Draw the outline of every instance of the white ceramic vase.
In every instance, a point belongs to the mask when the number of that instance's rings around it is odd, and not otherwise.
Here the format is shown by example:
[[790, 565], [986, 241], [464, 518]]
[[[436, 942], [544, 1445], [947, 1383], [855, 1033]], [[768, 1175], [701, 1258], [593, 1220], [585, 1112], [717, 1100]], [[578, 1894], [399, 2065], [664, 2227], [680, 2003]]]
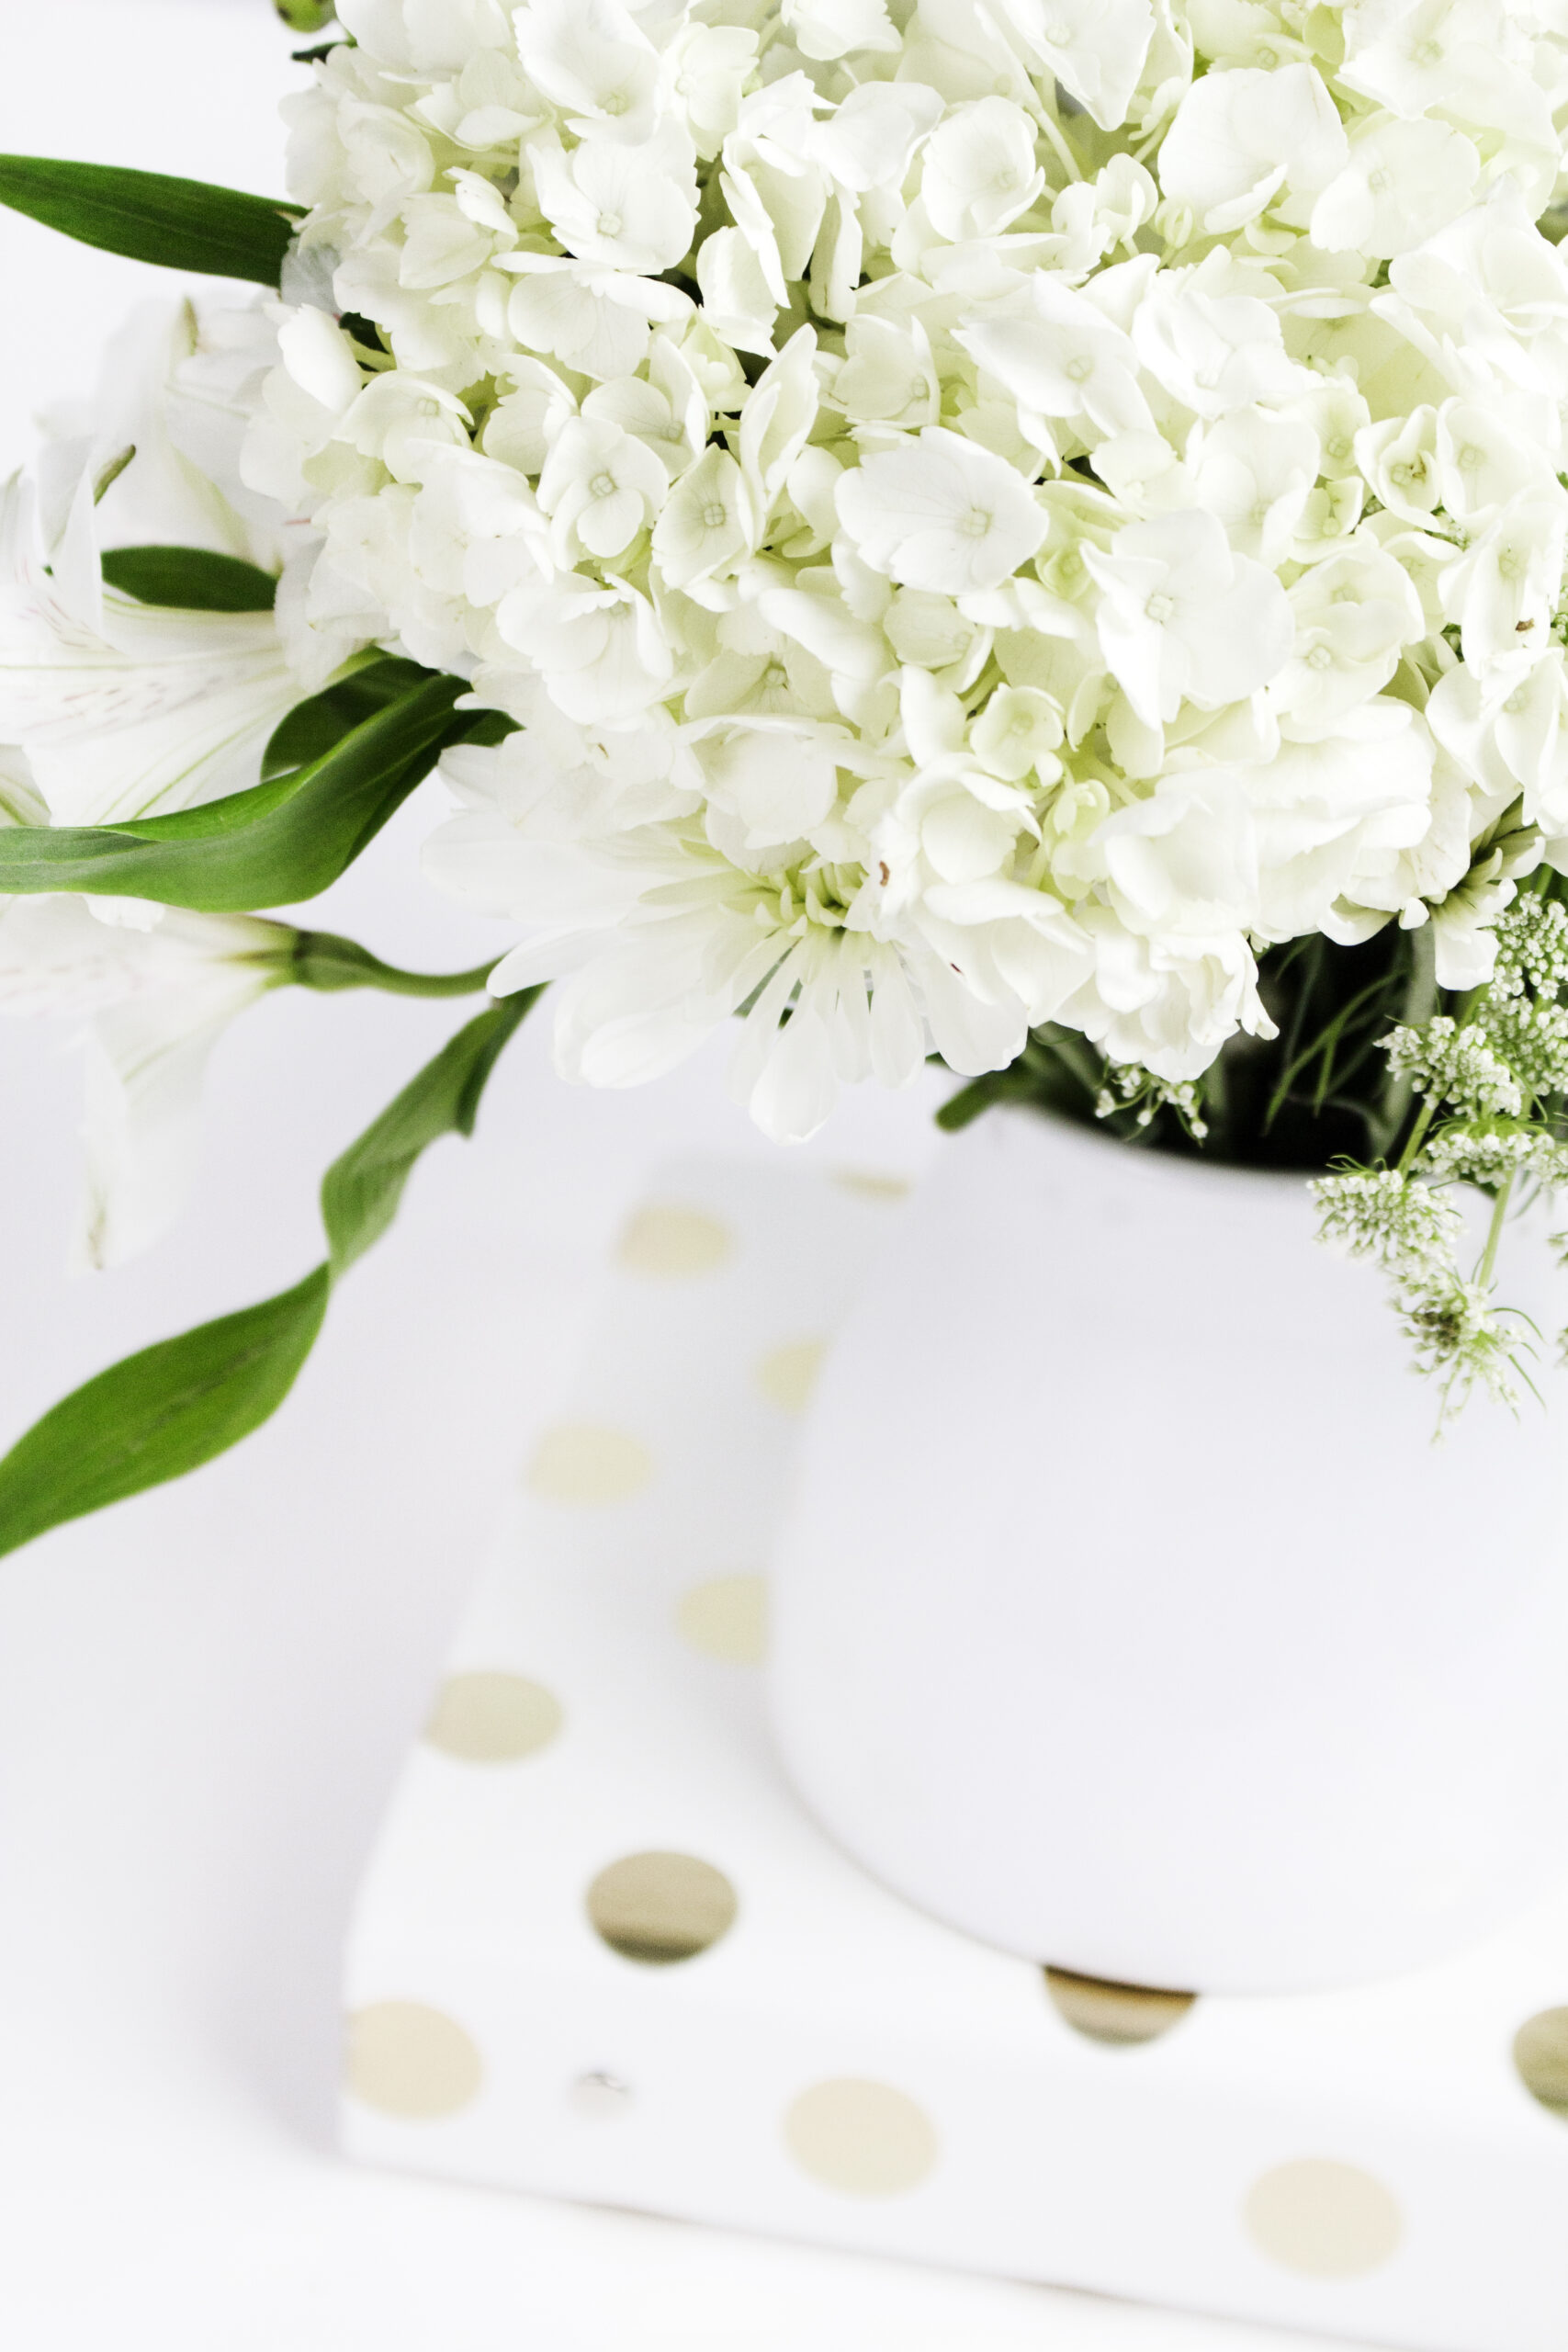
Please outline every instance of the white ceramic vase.
[[[1568, 1377], [1549, 1369], [1518, 1417], [1479, 1398], [1435, 1445], [1436, 1388], [1416, 1377], [1379, 1274], [1319, 1247], [1304, 1181], [1156, 1155], [1018, 1110], [991, 1113], [947, 1147], [850, 1317], [812, 1408], [798, 1496], [776, 1560], [773, 1709], [784, 1760], [810, 1807], [852, 1855], [910, 1900], [987, 1941], [1065, 1969], [1140, 1984], [1204, 1991], [1289, 1991], [1402, 1971], [1476, 1938], [1568, 1871], [1568, 1522], [1564, 1519]], [[1551, 1316], [1553, 1281], [1542, 1248], [1521, 1236], [1500, 1295]]]

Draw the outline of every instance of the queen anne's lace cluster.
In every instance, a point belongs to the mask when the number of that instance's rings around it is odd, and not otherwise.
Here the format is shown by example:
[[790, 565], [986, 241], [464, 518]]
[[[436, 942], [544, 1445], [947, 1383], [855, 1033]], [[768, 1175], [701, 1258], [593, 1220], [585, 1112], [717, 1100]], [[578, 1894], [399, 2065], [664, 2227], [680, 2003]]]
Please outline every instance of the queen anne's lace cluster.
[[1210, 1132], [1203, 1115], [1201, 1089], [1191, 1081], [1176, 1082], [1163, 1080], [1141, 1066], [1110, 1064], [1094, 1105], [1096, 1117], [1108, 1120], [1120, 1113], [1132, 1113], [1138, 1129], [1149, 1128], [1162, 1111], [1170, 1110], [1191, 1140], [1201, 1143]]
[[[1465, 1229], [1457, 1209], [1427, 1182], [1392, 1169], [1353, 1170], [1316, 1181], [1311, 1187], [1319, 1207], [1321, 1238], [1378, 1265], [1386, 1277], [1419, 1372], [1438, 1375], [1442, 1396], [1439, 1427], [1478, 1387], [1503, 1404], [1517, 1405], [1522, 1358], [1534, 1352], [1520, 1319], [1497, 1307], [1492, 1296], [1491, 1269], [1470, 1279], [1461, 1272], [1458, 1255]], [[1444, 1166], [1428, 1171], [1438, 1182], [1468, 1171]], [[1501, 1172], [1506, 1182], [1517, 1170], [1489, 1170], [1485, 1182]]]
[[1407, 1081], [1414, 1091], [1449, 1102], [1477, 1118], [1499, 1114], [1517, 1116], [1524, 1107], [1525, 1091], [1506, 1060], [1492, 1049], [1486, 1030], [1474, 1022], [1461, 1027], [1450, 1016], [1438, 1016], [1421, 1028], [1399, 1027], [1383, 1043], [1393, 1077]]
[[[1392, 1078], [1418, 1100], [1419, 1109], [1397, 1168], [1349, 1169], [1314, 1183], [1323, 1238], [1377, 1261], [1387, 1274], [1422, 1368], [1444, 1370], [1446, 1404], [1456, 1407], [1475, 1385], [1513, 1402], [1521, 1357], [1535, 1353], [1520, 1317], [1492, 1304], [1493, 1281], [1503, 1228], [1510, 1206], [1536, 1195], [1568, 1192], [1568, 1143], [1563, 1114], [1568, 1083], [1568, 914], [1561, 903], [1529, 895], [1497, 918], [1493, 978], [1474, 991], [1466, 1021], [1439, 1014], [1420, 1026], [1400, 1026], [1383, 1040]], [[1457, 1182], [1492, 1193], [1493, 1221], [1475, 1274], [1465, 1278], [1458, 1256], [1463, 1228], [1457, 1212], [1436, 1189]]]
[[[1255, 980], [1261, 948], [1314, 930], [1343, 943], [1434, 914], [1444, 984], [1485, 978], [1488, 922], [1568, 822], [1568, 668], [1558, 635], [1567, 531], [1568, 269], [1535, 225], [1560, 182], [1568, 59], [1559, 12], [1493, 0], [344, 0], [351, 32], [293, 111], [293, 191], [313, 208], [246, 474], [322, 532], [310, 610], [462, 673], [526, 731], [448, 765], [466, 812], [432, 847], [434, 874], [529, 926], [501, 986], [555, 978], [564, 1065], [619, 1083], [666, 1067], [750, 1000], [739, 1089], [775, 1133], [808, 1132], [842, 1077], [908, 1078], [932, 1046], [964, 1072], [1004, 1067], [1048, 1019], [1179, 1085], [1239, 1029], [1271, 1034]], [[1511, 808], [1510, 852], [1472, 852]]]

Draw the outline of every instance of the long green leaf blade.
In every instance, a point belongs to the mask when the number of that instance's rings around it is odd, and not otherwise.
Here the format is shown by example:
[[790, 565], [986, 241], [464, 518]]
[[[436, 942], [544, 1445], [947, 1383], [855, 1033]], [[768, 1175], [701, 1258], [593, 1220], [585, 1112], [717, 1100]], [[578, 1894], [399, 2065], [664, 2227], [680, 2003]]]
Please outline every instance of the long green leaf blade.
[[501, 1001], [466, 1024], [328, 1171], [322, 1185], [322, 1212], [334, 1278], [343, 1272], [378, 1238], [393, 1220], [413, 1163], [430, 1144], [449, 1132], [471, 1136], [480, 1097], [497, 1058], [541, 991], [537, 988]]
[[321, 1327], [330, 1290], [329, 1270], [321, 1265], [288, 1292], [142, 1350], [87, 1382], [46, 1413], [0, 1463], [0, 1555], [14, 1550], [50, 1528], [182, 1475], [229, 1449], [271, 1416], [291, 1387]]
[[160, 607], [231, 613], [267, 612], [274, 608], [277, 579], [254, 564], [216, 551], [178, 546], [147, 545], [107, 550], [101, 559], [104, 582], [143, 604]]
[[460, 678], [435, 676], [367, 718], [311, 763], [243, 792], [175, 815], [103, 828], [7, 828], [0, 831], [0, 893], [80, 892], [133, 897], [206, 911], [232, 912], [294, 904], [315, 897], [344, 872], [427, 773], [440, 747], [468, 731], [467, 720], [454, 722], [454, 704], [466, 688]]
[[115, 166], [26, 155], [0, 155], [0, 202], [85, 243], [124, 256], [180, 270], [248, 280], [276, 288], [299, 215], [298, 208], [211, 185]]
[[0, 1462], [0, 1555], [16, 1549], [52, 1527], [190, 1472], [227, 1450], [263, 1423], [283, 1403], [321, 1327], [333, 1282], [378, 1239], [392, 1221], [414, 1163], [427, 1146], [447, 1133], [471, 1135], [484, 1087], [502, 1049], [542, 991], [536, 989], [503, 1001], [465, 1025], [328, 1171], [321, 1196], [332, 1258], [287, 1293], [141, 1351], [85, 1384], [47, 1412]]
[[264, 753], [261, 776], [265, 782], [309, 765], [323, 756], [358, 725], [424, 683], [431, 673], [419, 665], [401, 658], [378, 656], [296, 706], [278, 725]]

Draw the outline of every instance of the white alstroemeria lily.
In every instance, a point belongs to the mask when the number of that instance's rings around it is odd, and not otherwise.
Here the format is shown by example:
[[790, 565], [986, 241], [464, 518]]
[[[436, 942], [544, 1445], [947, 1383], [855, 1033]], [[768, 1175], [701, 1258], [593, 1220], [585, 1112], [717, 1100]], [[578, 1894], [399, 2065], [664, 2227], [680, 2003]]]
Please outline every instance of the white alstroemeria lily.
[[280, 356], [276, 330], [264, 308], [221, 309], [209, 302], [154, 300], [138, 305], [106, 347], [102, 370], [88, 400], [51, 410], [46, 420], [49, 438], [38, 462], [51, 514], [69, 482], [85, 471], [98, 481], [112, 473], [96, 511], [100, 543], [106, 548], [159, 543], [209, 548], [276, 571], [299, 529], [289, 529], [276, 506], [248, 491], [240, 472], [240, 451], [260, 383]]
[[0, 494], [0, 736], [25, 746], [40, 789], [59, 822], [91, 824], [173, 811], [243, 789], [257, 782], [261, 752], [278, 724], [307, 690], [295, 674], [273, 615], [191, 612], [141, 605], [103, 584], [93, 520], [92, 483], [85, 475], [62, 535], [51, 545], [42, 535], [33, 485], [17, 477]]
[[152, 1245], [175, 1219], [187, 1196], [197, 1161], [201, 1082], [212, 1047], [231, 1021], [269, 989], [287, 981], [296, 934], [288, 926], [242, 916], [220, 916], [65, 895], [0, 901], [0, 1013], [85, 1015], [85, 1185], [70, 1253], [73, 1271], [110, 1268]]
[[0, 826], [19, 825], [49, 825], [49, 811], [39, 791], [30, 763], [19, 746], [0, 745]]

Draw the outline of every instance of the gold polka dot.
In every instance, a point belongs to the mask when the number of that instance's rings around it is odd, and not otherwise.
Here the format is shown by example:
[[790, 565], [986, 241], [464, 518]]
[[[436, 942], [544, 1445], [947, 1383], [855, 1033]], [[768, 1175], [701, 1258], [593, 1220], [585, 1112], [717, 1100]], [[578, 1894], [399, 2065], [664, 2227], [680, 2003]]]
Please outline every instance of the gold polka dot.
[[1525, 2087], [1542, 2107], [1568, 2120], [1568, 2007], [1558, 2007], [1537, 2013], [1521, 2027], [1513, 2044], [1514, 2063]]
[[583, 1506], [609, 1505], [624, 1501], [641, 1489], [653, 1477], [653, 1459], [639, 1440], [625, 1430], [592, 1424], [559, 1424], [545, 1431], [535, 1451], [526, 1482], [535, 1494], [551, 1501]]
[[624, 1270], [646, 1277], [679, 1279], [703, 1274], [720, 1265], [732, 1252], [735, 1244], [729, 1229], [721, 1220], [703, 1211], [673, 1204], [647, 1204], [634, 1214], [623, 1230], [615, 1251], [617, 1261]]
[[1381, 2182], [1358, 2167], [1325, 2159], [1303, 2159], [1283, 2165], [1261, 2176], [1246, 2199], [1243, 2212], [1246, 2229], [1257, 2246], [1277, 2264], [1300, 2275], [1327, 2279], [1360, 2277], [1379, 2267], [1394, 2253], [1403, 2233], [1402, 2217], [1395, 2199]]
[[497, 1671], [472, 1671], [453, 1675], [443, 1684], [423, 1731], [425, 1742], [449, 1756], [467, 1762], [504, 1763], [526, 1758], [547, 1747], [561, 1730], [562, 1710], [552, 1693], [538, 1683], [513, 1674]]
[[827, 1349], [823, 1340], [807, 1340], [786, 1343], [761, 1358], [756, 1367], [756, 1380], [764, 1396], [784, 1412], [801, 1414], [810, 1400]]
[[648, 1851], [626, 1856], [607, 1866], [593, 1879], [586, 1898], [589, 1919], [600, 1937], [623, 1958], [660, 1966], [691, 1959], [716, 1943], [733, 1925], [739, 1907], [734, 1889], [721, 1871], [705, 1860], [679, 1852]]
[[386, 2114], [410, 2120], [433, 2120], [456, 2113], [476, 2097], [483, 2071], [476, 2045], [461, 2026], [436, 2008], [411, 2001], [392, 2000], [377, 2003], [358, 2011], [348, 2021], [346, 2075], [349, 2089], [364, 2103]]
[[1052, 2002], [1066, 2022], [1083, 2036], [1111, 2046], [1126, 2047], [1150, 2041], [1168, 2032], [1191, 2008], [1196, 1996], [1189, 1993], [1136, 1986], [1049, 1967], [1044, 1970], [1044, 1982]]
[[784, 2132], [789, 2151], [802, 2169], [825, 2186], [851, 2194], [874, 2197], [904, 2194], [917, 2187], [932, 2170], [940, 2149], [936, 2132], [921, 2108], [903, 2092], [877, 2081], [840, 2077], [818, 2083], [796, 2098], [784, 2117]]
[[749, 1667], [761, 1664], [767, 1650], [767, 1585], [765, 1577], [751, 1573], [718, 1577], [690, 1588], [682, 1598], [676, 1616], [680, 1633], [692, 1646], [708, 1657]]
[[908, 1180], [890, 1174], [851, 1168], [842, 1168], [831, 1171], [833, 1182], [841, 1188], [869, 1199], [891, 1204], [905, 1199], [912, 1189]]

